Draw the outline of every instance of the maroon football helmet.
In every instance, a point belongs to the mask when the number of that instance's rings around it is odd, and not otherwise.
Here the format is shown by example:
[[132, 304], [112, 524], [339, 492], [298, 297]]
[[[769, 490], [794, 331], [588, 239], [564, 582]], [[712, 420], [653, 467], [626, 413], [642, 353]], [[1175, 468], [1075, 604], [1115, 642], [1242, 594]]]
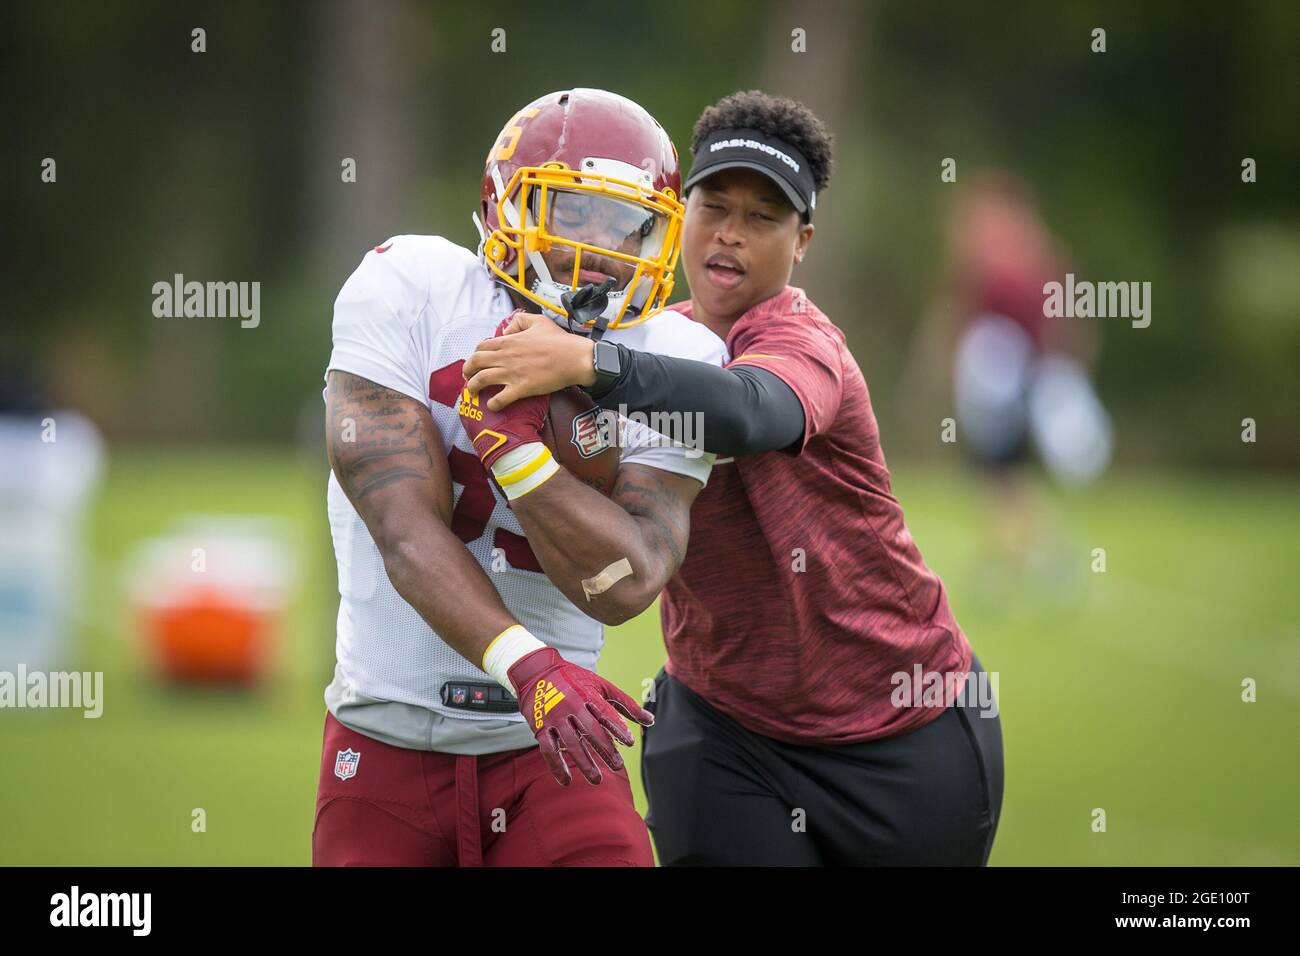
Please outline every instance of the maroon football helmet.
[[659, 123], [637, 103], [603, 90], [575, 89], [547, 94], [520, 110], [506, 125], [488, 153], [483, 179], [479, 255], [492, 275], [554, 316], [568, 316], [560, 296], [588, 284], [614, 286], [601, 317], [611, 329], [637, 324], [664, 307], [673, 286], [673, 272], [680, 250], [682, 215], [680, 171], [676, 149]]

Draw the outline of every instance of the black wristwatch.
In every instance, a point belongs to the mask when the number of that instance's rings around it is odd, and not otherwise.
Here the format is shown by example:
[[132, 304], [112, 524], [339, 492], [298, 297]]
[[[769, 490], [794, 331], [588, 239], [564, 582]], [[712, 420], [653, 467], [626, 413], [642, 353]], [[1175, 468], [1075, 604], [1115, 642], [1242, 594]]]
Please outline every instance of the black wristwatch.
[[610, 389], [622, 373], [622, 363], [618, 344], [601, 340], [594, 343], [593, 358], [593, 365], [596, 379], [593, 385], [588, 390], [594, 394], [602, 394]]

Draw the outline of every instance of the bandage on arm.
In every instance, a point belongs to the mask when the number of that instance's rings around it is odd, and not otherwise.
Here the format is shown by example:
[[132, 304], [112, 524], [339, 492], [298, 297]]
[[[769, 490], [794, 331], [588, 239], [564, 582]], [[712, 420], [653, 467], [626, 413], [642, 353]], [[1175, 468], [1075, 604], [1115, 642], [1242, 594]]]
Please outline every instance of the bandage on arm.
[[619, 624], [647, 608], [679, 567], [689, 538], [689, 509], [702, 484], [698, 480], [643, 465], [624, 463], [620, 468], [612, 495], [607, 498], [562, 469], [538, 488], [510, 503], [534, 552], [549, 578], [572, 602], [590, 616], [607, 624]]

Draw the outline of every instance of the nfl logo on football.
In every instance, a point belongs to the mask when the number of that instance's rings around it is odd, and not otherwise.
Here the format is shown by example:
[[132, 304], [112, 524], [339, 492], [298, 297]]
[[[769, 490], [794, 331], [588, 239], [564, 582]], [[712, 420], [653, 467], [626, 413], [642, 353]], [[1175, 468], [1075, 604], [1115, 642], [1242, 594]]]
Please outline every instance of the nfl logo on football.
[[350, 748], [344, 751], [339, 751], [336, 758], [334, 773], [340, 780], [346, 780], [356, 775], [359, 762], [360, 754]]
[[607, 448], [613, 447], [617, 442], [617, 420], [615, 415], [604, 413], [603, 409], [594, 408], [574, 417], [572, 443], [583, 458], [592, 458]]

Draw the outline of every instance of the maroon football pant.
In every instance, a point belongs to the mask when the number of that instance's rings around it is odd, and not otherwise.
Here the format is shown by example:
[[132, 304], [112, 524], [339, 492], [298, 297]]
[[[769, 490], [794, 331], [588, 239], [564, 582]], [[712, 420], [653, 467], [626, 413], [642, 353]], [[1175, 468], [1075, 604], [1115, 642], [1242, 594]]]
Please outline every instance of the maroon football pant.
[[[314, 866], [653, 866], [653, 859], [645, 822], [636, 811], [626, 771], [615, 773], [602, 766], [603, 782], [593, 787], [576, 771], [568, 788], [558, 785], [536, 747], [480, 756], [462, 756], [394, 747], [348, 729], [327, 712], [312, 844]], [[339, 754], [350, 750], [359, 755], [354, 764], [344, 760], [341, 777], [336, 771]]]

